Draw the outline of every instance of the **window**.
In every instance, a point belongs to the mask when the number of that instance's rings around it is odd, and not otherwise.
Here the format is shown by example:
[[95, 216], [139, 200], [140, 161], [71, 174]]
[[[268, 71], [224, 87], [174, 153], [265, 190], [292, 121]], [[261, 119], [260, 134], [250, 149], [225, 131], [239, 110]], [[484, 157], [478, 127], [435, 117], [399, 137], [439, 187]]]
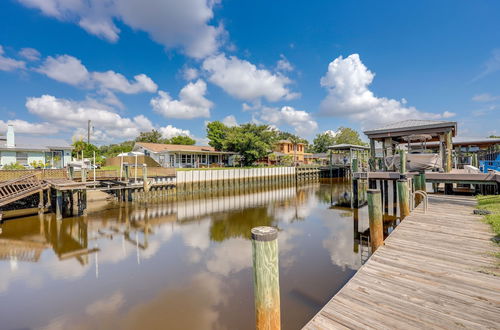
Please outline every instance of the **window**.
[[192, 155], [188, 154], [189, 155], [183, 154], [181, 156], [181, 164], [190, 164], [192, 163], [192, 159], [193, 159]]
[[27, 165], [28, 163], [28, 153], [26, 152], [16, 152], [16, 162], [22, 165]]
[[201, 155], [201, 162], [202, 164], [206, 164], [207, 162], [207, 155]]

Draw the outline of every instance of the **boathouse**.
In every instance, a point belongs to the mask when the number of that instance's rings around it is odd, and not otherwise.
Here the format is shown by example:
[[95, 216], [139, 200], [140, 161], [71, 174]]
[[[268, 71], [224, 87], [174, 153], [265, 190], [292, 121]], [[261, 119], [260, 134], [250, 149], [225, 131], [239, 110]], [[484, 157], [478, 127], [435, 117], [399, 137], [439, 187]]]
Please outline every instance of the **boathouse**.
[[133, 148], [133, 152], [140, 152], [147, 156], [151, 157], [163, 167], [184, 168], [197, 168], [204, 167], [225, 166], [232, 165], [232, 156], [237, 154], [233, 152], [216, 151], [213, 147], [209, 146], [180, 145], [152, 143], [136, 142]]
[[34, 138], [30, 138], [22, 136], [16, 139], [13, 125], [8, 125], [6, 136], [0, 136], [0, 169], [7, 165], [14, 164], [18, 164], [28, 168], [42, 167], [53, 168], [62, 168], [68, 165], [71, 160], [71, 156], [72, 146], [62, 140], [40, 137]]
[[382, 127], [368, 130], [364, 132], [370, 140], [370, 147], [371, 169], [375, 170], [376, 159], [375, 148], [376, 142], [381, 143], [383, 147], [383, 159], [395, 155], [396, 147], [400, 144], [406, 145], [409, 149], [414, 141], [425, 140], [425, 143], [430, 142], [438, 142], [438, 154], [441, 164], [441, 168], [446, 172], [450, 172], [452, 168], [452, 155], [453, 151], [452, 142], [452, 138], [456, 136], [457, 132], [457, 122], [447, 121], [421, 120], [411, 119], [403, 121], [391, 123]]

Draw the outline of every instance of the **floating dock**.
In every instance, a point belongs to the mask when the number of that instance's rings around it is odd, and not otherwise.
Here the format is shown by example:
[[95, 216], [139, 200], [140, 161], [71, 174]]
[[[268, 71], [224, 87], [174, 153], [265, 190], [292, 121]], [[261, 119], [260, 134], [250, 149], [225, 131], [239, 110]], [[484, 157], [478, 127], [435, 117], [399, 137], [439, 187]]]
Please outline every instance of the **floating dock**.
[[500, 277], [497, 258], [492, 254], [500, 252], [500, 247], [491, 241], [493, 234], [489, 226], [481, 221], [483, 217], [472, 214], [477, 202], [472, 197], [454, 196], [429, 196], [429, 206], [426, 214], [420, 206], [399, 225], [354, 276], [322, 309], [303, 329], [364, 329], [368, 328], [381, 329], [395, 328], [400, 329], [443, 328], [449, 329], [466, 328], [481, 328], [498, 329], [500, 322]]

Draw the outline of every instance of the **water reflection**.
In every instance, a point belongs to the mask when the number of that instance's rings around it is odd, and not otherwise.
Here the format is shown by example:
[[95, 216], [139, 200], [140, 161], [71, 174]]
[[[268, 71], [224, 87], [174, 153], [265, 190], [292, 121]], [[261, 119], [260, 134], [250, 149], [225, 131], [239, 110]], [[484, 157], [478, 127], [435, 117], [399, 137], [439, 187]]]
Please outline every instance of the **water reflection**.
[[[4, 328], [98, 328], [241, 329], [254, 327], [250, 229], [261, 224], [279, 227], [280, 266], [283, 328], [298, 328], [307, 322], [331, 296], [337, 292], [361, 265], [368, 252], [368, 223], [366, 207], [355, 211], [344, 205], [345, 196], [350, 194], [350, 182], [337, 182], [333, 184], [283, 185], [268, 187], [251, 187], [230, 192], [224, 191], [182, 197], [175, 201], [159, 200], [149, 204], [135, 203], [102, 206], [101, 210], [86, 217], [70, 218], [58, 221], [50, 214], [7, 221], [1, 225], [0, 244], [0, 296], [4, 304], [0, 314]], [[30, 310], [28, 317], [18, 317], [18, 310]]]

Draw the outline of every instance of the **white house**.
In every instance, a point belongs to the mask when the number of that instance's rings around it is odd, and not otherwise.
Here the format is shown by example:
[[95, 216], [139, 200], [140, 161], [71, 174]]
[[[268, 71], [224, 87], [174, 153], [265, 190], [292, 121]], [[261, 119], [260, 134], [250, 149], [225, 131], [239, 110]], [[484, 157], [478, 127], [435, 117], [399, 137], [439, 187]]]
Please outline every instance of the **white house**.
[[17, 163], [28, 168], [35, 162], [38, 164], [46, 164], [48, 168], [64, 168], [71, 160], [71, 154], [72, 146], [62, 140], [41, 137], [31, 138], [23, 136], [16, 139], [13, 125], [8, 125], [6, 136], [0, 136], [0, 168], [3, 168], [3, 166]]
[[231, 156], [236, 154], [232, 152], [228, 152], [216, 151], [213, 147], [207, 146], [184, 145], [162, 144], [152, 143], [136, 142], [133, 149], [134, 152], [140, 152], [147, 156], [151, 157], [163, 167], [174, 167], [178, 168], [189, 167], [199, 168], [197, 167], [220, 166], [224, 166], [231, 165]]

